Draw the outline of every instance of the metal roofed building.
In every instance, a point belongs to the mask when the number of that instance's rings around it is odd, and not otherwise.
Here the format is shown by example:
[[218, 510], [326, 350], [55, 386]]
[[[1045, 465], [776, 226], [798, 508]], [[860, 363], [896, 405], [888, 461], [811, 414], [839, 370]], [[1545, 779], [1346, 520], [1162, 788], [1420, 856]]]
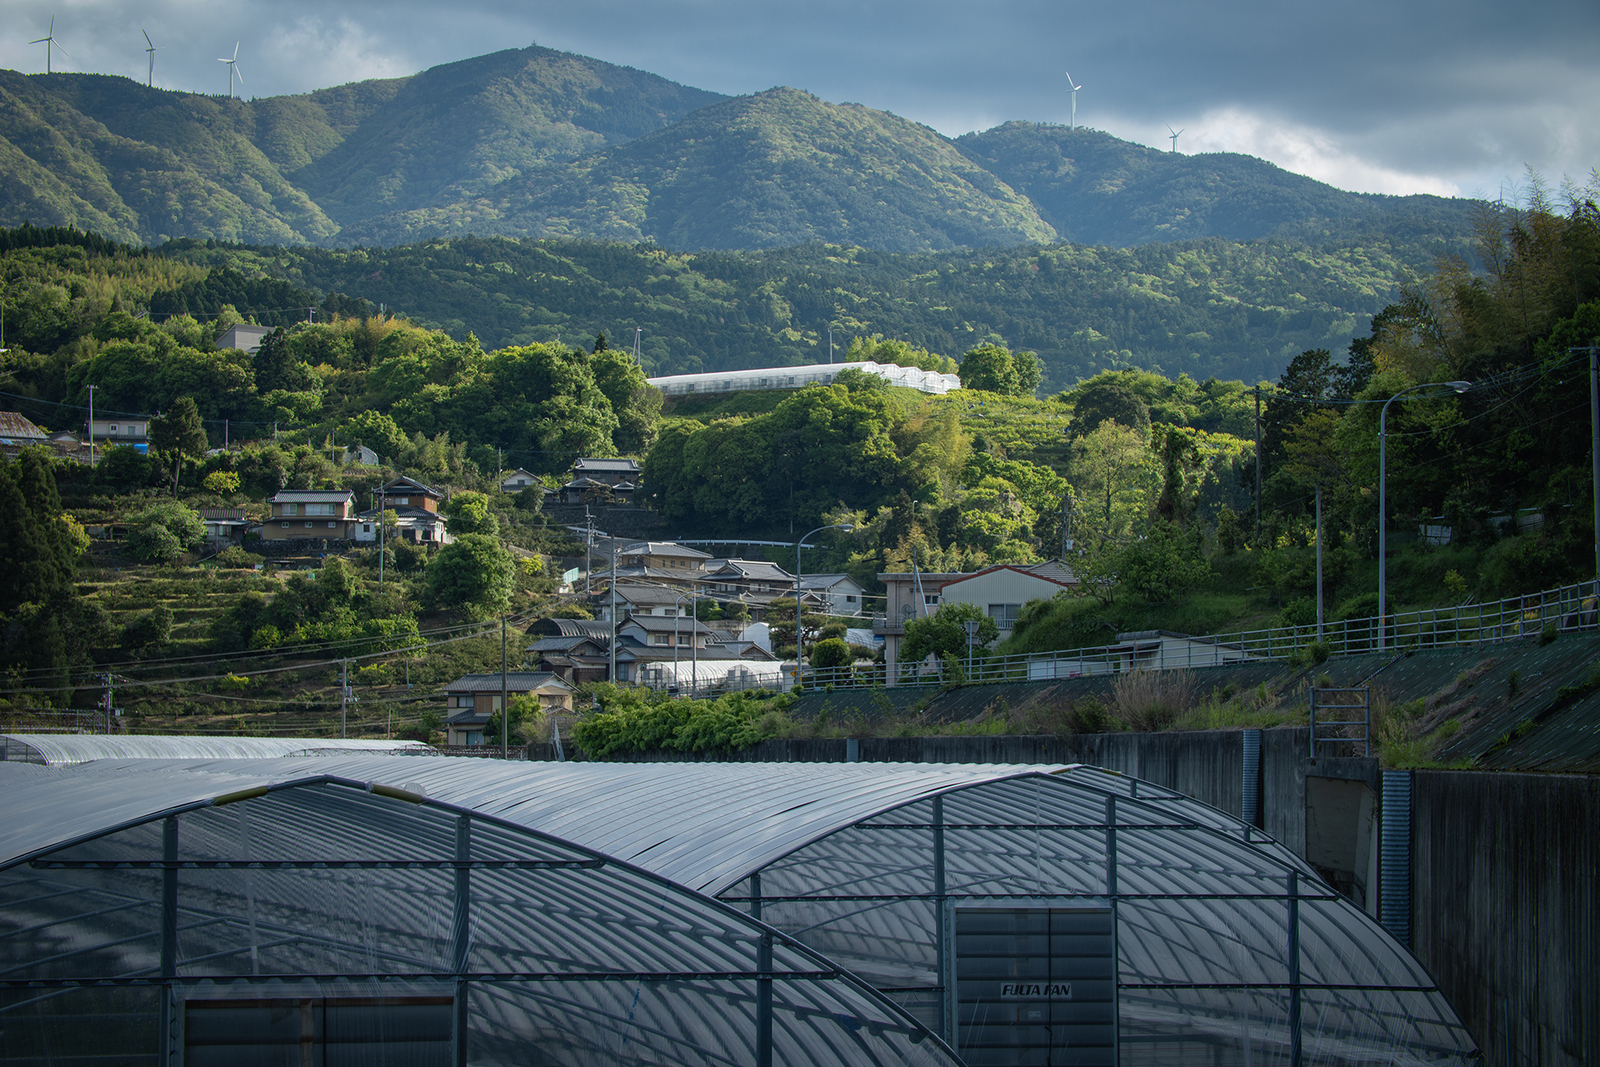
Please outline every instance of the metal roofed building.
[[419, 741], [362, 739], [68, 734], [0, 734], [0, 760], [60, 766], [99, 760], [141, 759], [194, 759], [198, 760], [345, 755], [363, 753], [426, 756], [438, 756], [437, 750]]
[[406, 772], [430, 762], [382, 757], [338, 767], [331, 761], [126, 761], [59, 768], [0, 763], [8, 817], [0, 827], [0, 1020], [7, 1063], [383, 1063], [413, 1065], [809, 1064], [959, 1066], [950, 1049], [891, 1002], [814, 952], [743, 913], [635, 866], [493, 816], [428, 797]]
[[933, 394], [942, 394], [961, 387], [958, 375], [935, 372], [867, 361], [859, 361], [841, 364], [825, 364], [681, 374], [649, 378], [647, 382], [669, 396], [767, 389], [796, 389], [813, 384], [830, 385], [840, 371], [850, 367], [882, 378], [890, 384]]
[[[862, 764], [544, 764], [348, 757], [318, 763], [340, 782], [366, 783], [366, 798], [428, 797], [421, 809], [469, 813], [469, 821], [536, 831], [644, 869], [759, 918], [866, 981], [955, 1045], [968, 1065], [1057, 1062], [1172, 1065], [1200, 1063], [1465, 1064], [1477, 1061], [1475, 1043], [1422, 967], [1371, 918], [1335, 892], [1290, 851], [1230, 816], [1168, 790], [1093, 767]], [[43, 848], [74, 862], [128, 850], [61, 848], [92, 830], [127, 823], [131, 798], [149, 789], [170, 800], [194, 779], [196, 796], [228, 795], [306, 773], [305, 761], [99, 764], [61, 769], [0, 767], [0, 780], [22, 816], [0, 827], [0, 858], [38, 859]], [[7, 867], [8, 895], [72, 913], [54, 928], [66, 933], [78, 914], [130, 938], [129, 919], [95, 918], [105, 896], [41, 896], [39, 881], [143, 876], [144, 901], [160, 887], [150, 871], [52, 869], [48, 860]], [[65, 802], [66, 819], [37, 817], [50, 802], [10, 789], [21, 773], [79, 778], [108, 796], [107, 811]], [[489, 944], [503, 945], [518, 891], [510, 879], [491, 882], [502, 906], [484, 912]], [[383, 945], [380, 966], [414, 946], [378, 938], [347, 949], [337, 966], [374, 968], [368, 945]], [[184, 894], [217, 890], [243, 873], [171, 869]], [[564, 936], [572, 902], [529, 921], [518, 932], [532, 939]], [[326, 838], [365, 856], [373, 839], [399, 844], [395, 835], [340, 830], [333, 819]], [[128, 952], [73, 932], [77, 954]], [[356, 943], [355, 917], [339, 917], [326, 936]], [[237, 829], [219, 824], [201, 842], [237, 842]], [[591, 996], [585, 985], [559, 992], [584, 1012]], [[413, 852], [431, 846], [447, 829], [407, 837]], [[141, 856], [159, 847], [160, 835], [146, 830]], [[264, 802], [250, 826], [278, 817]], [[0, 951], [16, 952], [19, 939], [0, 937]], [[332, 886], [355, 876], [319, 871]], [[503, 996], [522, 1004], [528, 994], [513, 986]], [[213, 921], [196, 940], [223, 936]], [[249, 967], [242, 946], [230, 966]]]

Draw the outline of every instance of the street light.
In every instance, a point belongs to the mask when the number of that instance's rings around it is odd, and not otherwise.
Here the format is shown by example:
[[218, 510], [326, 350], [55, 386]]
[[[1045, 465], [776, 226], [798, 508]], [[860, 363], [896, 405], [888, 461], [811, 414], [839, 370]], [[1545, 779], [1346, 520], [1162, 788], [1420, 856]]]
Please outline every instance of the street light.
[[1379, 435], [1380, 455], [1379, 508], [1378, 520], [1379, 536], [1378, 633], [1376, 643], [1377, 650], [1381, 652], [1385, 648], [1386, 612], [1386, 416], [1390, 404], [1409, 393], [1427, 389], [1449, 391], [1433, 393], [1435, 397], [1465, 393], [1473, 384], [1462, 380], [1438, 383], [1426, 383], [1413, 386], [1391, 396], [1381, 409]]
[[797, 682], [803, 686], [804, 665], [803, 656], [803, 624], [801, 598], [802, 592], [801, 549], [806, 538], [824, 530], [837, 529], [849, 532], [853, 530], [853, 524], [829, 524], [814, 529], [801, 536], [796, 543], [796, 600]]

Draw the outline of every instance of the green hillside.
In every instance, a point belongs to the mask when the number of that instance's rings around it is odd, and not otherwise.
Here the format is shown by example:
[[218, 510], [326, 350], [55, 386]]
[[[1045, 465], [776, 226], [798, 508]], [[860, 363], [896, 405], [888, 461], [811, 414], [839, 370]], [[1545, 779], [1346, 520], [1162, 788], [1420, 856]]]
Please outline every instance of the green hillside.
[[346, 224], [378, 214], [461, 199], [551, 161], [567, 161], [666, 125], [722, 97], [624, 67], [532, 46], [438, 67], [409, 78], [362, 82], [303, 95], [248, 101], [152, 89], [122, 77], [69, 74], [37, 76], [0, 72], [0, 222], [79, 226], [124, 241], [153, 243], [179, 236], [290, 244], [330, 242]]
[[645, 242], [676, 250], [780, 248], [819, 241], [897, 253], [1070, 241], [1119, 247], [1215, 237], [1243, 240], [1272, 236], [1319, 242], [1403, 241], [1414, 263], [1466, 248], [1472, 202], [1349, 194], [1247, 156], [1162, 153], [1093, 130], [1015, 122], [953, 141], [918, 123], [856, 104], [832, 104], [795, 88], [730, 98], [594, 59], [534, 46], [438, 66], [410, 77], [353, 83], [306, 94], [249, 101], [152, 89], [120, 76], [0, 74], [0, 225], [74, 225], [126, 242], [155, 243], [182, 237], [283, 245], [384, 246], [470, 235]]
[[[462, 337], [471, 329], [487, 346], [632, 333], [640, 325], [645, 368], [651, 375], [826, 361], [826, 327], [834, 322], [836, 343], [877, 332], [953, 357], [988, 339], [1035, 351], [1045, 363], [1045, 388], [1060, 389], [1105, 368], [1136, 366], [1201, 377], [1269, 378], [1306, 347], [1341, 349], [1432, 260], [1426, 249], [1378, 238], [1364, 243], [1273, 240], [1244, 243], [1216, 239], [1124, 249], [1055, 245], [984, 251], [892, 255], [855, 247], [813, 244], [761, 252], [670, 253], [648, 245], [467, 238], [386, 249], [324, 250], [171, 248], [168, 255], [210, 265], [235, 263], [316, 289], [365, 298]], [[214, 315], [219, 305], [190, 303], [195, 315]]]
[[1127, 246], [1214, 236], [1244, 241], [1271, 235], [1344, 237], [1375, 232], [1438, 239], [1437, 252], [1464, 250], [1474, 202], [1427, 196], [1394, 197], [1345, 192], [1254, 157], [1233, 153], [1183, 154], [1136, 145], [1092, 129], [1013, 121], [983, 132], [964, 135], [955, 142], [967, 156], [1029, 198], [1062, 238], [1080, 243]]
[[601, 154], [506, 181], [482, 198], [461, 200], [352, 228], [342, 236], [363, 243], [389, 244], [432, 234], [588, 236], [625, 241], [647, 241], [679, 249], [763, 249], [821, 240], [899, 252], [1050, 241], [1056, 235], [1027, 200], [957, 151], [951, 142], [925, 126], [858, 105], [833, 105], [799, 90], [780, 88], [706, 107], [678, 123]]

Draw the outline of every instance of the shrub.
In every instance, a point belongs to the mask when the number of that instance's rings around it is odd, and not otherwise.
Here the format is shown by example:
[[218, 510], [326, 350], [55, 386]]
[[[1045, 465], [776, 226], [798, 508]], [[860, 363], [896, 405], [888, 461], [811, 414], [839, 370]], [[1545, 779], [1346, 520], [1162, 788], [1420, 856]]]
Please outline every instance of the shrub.
[[1102, 701], [1095, 695], [1089, 694], [1072, 702], [1066, 715], [1066, 724], [1073, 733], [1094, 734], [1107, 732], [1111, 724], [1110, 716]]
[[265, 557], [247, 551], [239, 546], [229, 546], [218, 553], [216, 558], [219, 563], [228, 568], [241, 569], [251, 569], [264, 562]]
[[239, 491], [241, 483], [239, 475], [233, 471], [217, 470], [206, 475], [201, 484], [208, 491], [223, 496], [231, 495]]
[[197, 547], [204, 538], [205, 530], [203, 521], [195, 511], [176, 501], [168, 501], [148, 509], [133, 517], [134, 528], [128, 533], [127, 542], [130, 553], [145, 562], [164, 563], [171, 562], [184, 552]]
[[1137, 670], [1117, 675], [1112, 684], [1113, 705], [1119, 718], [1135, 731], [1154, 731], [1166, 728], [1193, 706], [1196, 683], [1193, 672], [1186, 670], [1163, 671]]

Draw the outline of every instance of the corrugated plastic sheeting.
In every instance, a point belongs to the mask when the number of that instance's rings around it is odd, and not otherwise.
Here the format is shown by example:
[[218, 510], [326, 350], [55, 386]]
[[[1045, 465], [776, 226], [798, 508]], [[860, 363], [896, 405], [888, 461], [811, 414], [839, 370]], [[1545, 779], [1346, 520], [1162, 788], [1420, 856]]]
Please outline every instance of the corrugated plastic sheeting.
[[370, 753], [438, 756], [437, 750], [421, 742], [349, 739], [56, 734], [0, 735], [0, 760], [60, 766], [107, 759], [222, 759], [320, 756]]
[[[441, 868], [185, 869], [178, 876], [178, 975], [190, 981], [249, 975], [254, 996], [264, 975], [449, 975], [454, 873]], [[479, 973], [744, 972], [755, 970], [760, 928], [707, 900], [614, 862], [599, 869], [473, 869], [470, 874], [472, 939], [466, 970]], [[577, 981], [546, 983], [502, 979], [473, 987], [474, 1033], [507, 1049], [510, 1063], [527, 1061], [506, 1036], [567, 1045], [571, 1063], [749, 1063], [755, 1038], [753, 980]], [[50, 869], [22, 863], [0, 872], [0, 976], [7, 978], [126, 978], [159, 973], [161, 871], [156, 869]], [[342, 784], [309, 784], [177, 816], [180, 861], [451, 860], [459, 812], [384, 798]], [[849, 981], [785, 977], [783, 972], [827, 971], [828, 963], [780, 940], [772, 949], [775, 1062], [948, 1062], [932, 1042], [912, 1047], [909, 1021]], [[470, 817], [473, 860], [588, 861], [589, 852]], [[162, 857], [163, 819], [57, 850], [42, 859], [128, 862]]]
[[[1075, 770], [1064, 776], [1030, 775], [959, 789], [942, 796], [947, 892], [956, 897], [1068, 897], [1095, 904], [1106, 891], [1105, 794], [1087, 791], [1088, 782], [1125, 789], [1115, 805], [1120, 970], [1122, 982], [1286, 985], [1289, 872], [1298, 874], [1300, 980], [1315, 984], [1431, 987], [1428, 975], [1369, 918], [1307, 872], [1303, 863], [1272, 842], [1246, 843], [1237, 821], [1182, 798], [1148, 797], [1149, 787], [1112, 775], [1086, 776]], [[924, 799], [831, 834], [761, 869], [762, 897], [933, 895], [933, 805]], [[937, 986], [936, 911], [925, 901], [812, 900], [763, 903], [762, 916], [875, 983], [890, 987]], [[1443, 1048], [1459, 1059], [1473, 1047], [1439, 996], [1364, 992], [1327, 998], [1305, 1024], [1320, 1034], [1330, 1063], [1388, 1062], [1390, 1056]], [[1238, 991], [1129, 991], [1122, 1018], [1138, 1032], [1138, 1003], [1176, 1001], [1236, 1028], [1235, 1014], [1264, 1027], [1255, 1008], [1230, 1006]], [[1149, 1062], [1182, 1063], [1195, 1052], [1168, 1050]], [[723, 894], [730, 898], [751, 895], [747, 879]], [[923, 1020], [931, 1023], [937, 1002], [924, 997]], [[1192, 829], [1166, 828], [1172, 823], [1196, 824]]]

